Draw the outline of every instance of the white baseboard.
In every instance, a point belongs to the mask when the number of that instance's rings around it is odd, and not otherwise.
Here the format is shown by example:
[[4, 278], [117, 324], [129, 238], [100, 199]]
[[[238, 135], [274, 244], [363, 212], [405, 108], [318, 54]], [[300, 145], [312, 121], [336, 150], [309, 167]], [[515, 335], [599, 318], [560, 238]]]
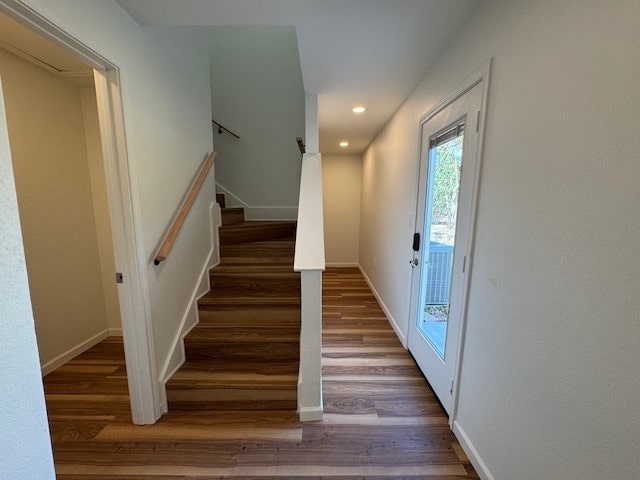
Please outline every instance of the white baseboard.
[[189, 332], [196, 326], [199, 320], [198, 311], [198, 300], [210, 291], [210, 279], [209, 270], [220, 263], [219, 250], [219, 238], [218, 229], [221, 224], [221, 217], [218, 203], [212, 202], [209, 206], [209, 223], [211, 235], [210, 239], [211, 247], [199, 275], [199, 280], [192, 293], [173, 340], [167, 357], [159, 375], [159, 381], [161, 385], [160, 391], [165, 393], [161, 402], [163, 409], [167, 411], [166, 398], [166, 383], [185, 362], [184, 339]]
[[358, 268], [360, 267], [358, 262], [329, 262], [324, 265], [328, 268]]
[[123, 335], [122, 328], [109, 328], [108, 331], [108, 335], [111, 336], [117, 336], [122, 337]]
[[476, 471], [482, 480], [494, 480], [493, 476], [489, 471], [487, 467], [468, 437], [458, 422], [454, 420], [452, 429], [460, 444]]
[[299, 419], [301, 422], [318, 421], [323, 420], [323, 407], [321, 406], [319, 407], [307, 407], [299, 409], [298, 412]]
[[407, 341], [406, 334], [402, 331], [397, 322], [387, 307], [379, 294], [373, 285], [371, 281], [368, 276], [360, 265], [357, 265], [360, 271], [366, 281], [381, 307], [394, 331], [400, 340], [402, 345], [406, 350], [407, 346]]
[[210, 290], [210, 283], [209, 272], [211, 263], [211, 259], [214, 254], [215, 249], [212, 247], [209, 252], [199, 275], [199, 281], [193, 291], [178, 328], [171, 345], [170, 352], [165, 361], [160, 373], [159, 378], [160, 383], [164, 386], [177, 370], [181, 367], [185, 360], [184, 344], [183, 339], [199, 322], [197, 301]]
[[42, 376], [44, 376], [60, 367], [72, 359], [100, 342], [109, 336], [109, 330], [105, 328], [105, 330], [91, 337], [52, 359], [41, 365]]
[[214, 253], [209, 260], [209, 270], [215, 266], [220, 264], [219, 232], [219, 229], [222, 225], [221, 211], [218, 203], [211, 203], [209, 208], [210, 220], [211, 242], [214, 252]]
[[232, 207], [240, 207], [244, 208], [245, 220], [265, 221], [296, 220], [298, 216], [298, 210], [297, 206], [253, 206], [248, 204], [233, 193], [226, 187], [216, 182], [216, 191], [225, 195], [226, 205]]

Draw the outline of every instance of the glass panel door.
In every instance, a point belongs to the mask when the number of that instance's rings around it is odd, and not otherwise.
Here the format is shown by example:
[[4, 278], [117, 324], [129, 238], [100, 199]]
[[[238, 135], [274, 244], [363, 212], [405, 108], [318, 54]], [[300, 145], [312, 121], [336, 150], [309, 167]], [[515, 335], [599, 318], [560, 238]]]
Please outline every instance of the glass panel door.
[[449, 130], [431, 139], [429, 151], [429, 168], [423, 238], [429, 240], [424, 242], [425, 255], [429, 258], [422, 263], [421, 281], [422, 287], [422, 304], [424, 308], [418, 321], [418, 327], [439, 356], [444, 360], [445, 354], [451, 290], [453, 255], [455, 246], [456, 228], [464, 136], [464, 123], [460, 123]]
[[422, 123], [418, 189], [415, 232], [420, 236], [414, 236], [412, 267], [411, 317], [408, 330], [408, 347], [447, 412], [452, 405], [453, 385], [463, 322], [464, 300], [467, 278], [466, 262], [469, 255], [471, 226], [473, 214], [473, 194], [475, 187], [479, 134], [468, 121], [477, 118], [482, 98], [482, 85], [478, 84]]

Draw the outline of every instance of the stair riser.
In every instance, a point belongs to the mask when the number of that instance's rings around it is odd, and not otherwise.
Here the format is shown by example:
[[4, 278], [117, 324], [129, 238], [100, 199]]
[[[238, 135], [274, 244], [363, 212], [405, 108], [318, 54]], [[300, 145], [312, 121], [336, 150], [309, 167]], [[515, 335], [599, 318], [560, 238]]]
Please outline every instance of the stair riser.
[[296, 385], [293, 383], [287, 386], [279, 385], [257, 385], [253, 388], [247, 387], [230, 388], [204, 387], [191, 388], [187, 386], [183, 387], [178, 385], [170, 387], [167, 392], [167, 397], [170, 410], [206, 411], [239, 410], [253, 411], [258, 410], [291, 410], [296, 408], [297, 400]]
[[226, 245], [238, 244], [245, 242], [269, 240], [278, 238], [295, 237], [295, 226], [281, 225], [269, 225], [263, 227], [259, 226], [240, 228], [241, 227], [224, 229], [224, 227], [219, 230], [220, 236], [220, 245]]
[[[229, 245], [220, 245], [221, 257], [223, 259], [235, 257], [244, 258], [263, 258], [267, 261], [273, 258], [277, 259], [290, 258], [293, 263], [295, 248], [292, 243], [287, 242], [287, 243], [281, 245], [265, 246], [267, 245], [251, 246], [241, 244]], [[275, 263], [279, 260], [277, 260], [272, 263]]]
[[[293, 375], [297, 376], [299, 372], [298, 360], [287, 362], [268, 363], [260, 362], [252, 359], [246, 360], [236, 363], [231, 366], [225, 362], [221, 361], [192, 361], [184, 364], [183, 369], [187, 370], [192, 369], [208, 373], [223, 373], [228, 374], [231, 372], [241, 374], [255, 374], [267, 376], [274, 375]], [[183, 382], [175, 382], [172, 380], [167, 384], [169, 389], [179, 386]]]
[[187, 341], [185, 344], [185, 353], [187, 361], [222, 360], [228, 362], [248, 360], [257, 361], [261, 360], [267, 362], [292, 362], [299, 359], [299, 343], [276, 343], [272, 342], [261, 345], [254, 343], [236, 343], [224, 345], [214, 345], [193, 341]]
[[258, 278], [252, 279], [244, 277], [224, 276], [216, 275], [210, 277], [211, 287], [212, 291], [216, 292], [221, 291], [234, 291], [243, 294], [260, 293], [266, 295], [299, 295], [301, 287], [299, 278], [280, 279], [275, 281], [272, 279], [262, 279]]
[[285, 256], [281, 257], [221, 257], [221, 265], [225, 266], [257, 264], [278, 264], [283, 266], [287, 266], [293, 269], [294, 261], [293, 257], [288, 257]]
[[244, 342], [249, 343], [263, 343], [267, 340], [277, 342], [285, 342], [299, 343], [300, 328], [289, 326], [257, 326], [249, 327], [235, 326], [227, 328], [221, 328], [204, 324], [199, 324], [189, 333], [187, 341], [203, 342], [207, 342], [211, 345], [240, 343]]
[[228, 209], [226, 208], [221, 210], [221, 218], [223, 226], [236, 224], [241, 223], [245, 221], [244, 212], [244, 208], [238, 208]]
[[279, 307], [300, 307], [301, 303], [299, 298], [292, 297], [264, 296], [256, 296], [244, 297], [238, 292], [234, 291], [235, 295], [229, 299], [222, 296], [218, 298], [210, 297], [204, 297], [198, 301], [198, 306], [200, 310], [212, 310], [222, 308], [226, 309], [233, 308], [263, 308], [267, 309], [272, 306]]
[[169, 400], [169, 410], [173, 412], [187, 411], [192, 412], [199, 412], [214, 411], [218, 412], [227, 411], [272, 411], [276, 410], [291, 411], [295, 411], [297, 407], [297, 399], [290, 399], [286, 400], [278, 399], [271, 399], [251, 400], [247, 401], [246, 398], [240, 398], [236, 400], [218, 401], [192, 401], [194, 402], [187, 401]]

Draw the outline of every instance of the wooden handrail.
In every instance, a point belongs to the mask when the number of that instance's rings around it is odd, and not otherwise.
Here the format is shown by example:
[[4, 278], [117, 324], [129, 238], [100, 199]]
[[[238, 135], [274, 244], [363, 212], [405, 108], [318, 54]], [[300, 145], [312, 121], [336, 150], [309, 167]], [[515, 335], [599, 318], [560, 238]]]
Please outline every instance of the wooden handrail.
[[296, 137], [296, 141], [297, 143], [301, 154], [304, 154], [305, 152], [305, 146], [301, 137]]
[[157, 265], [166, 259], [186, 219], [209, 172], [217, 154], [218, 153], [214, 151], [205, 159], [195, 180], [190, 187], [189, 192], [174, 218], [158, 250], [154, 259], [154, 265]]

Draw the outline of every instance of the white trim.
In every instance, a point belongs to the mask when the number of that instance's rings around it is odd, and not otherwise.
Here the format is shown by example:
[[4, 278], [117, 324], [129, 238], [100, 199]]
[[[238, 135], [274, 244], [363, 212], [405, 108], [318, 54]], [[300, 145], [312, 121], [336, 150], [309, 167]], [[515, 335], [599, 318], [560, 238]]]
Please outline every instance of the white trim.
[[[182, 317], [179, 328], [175, 336], [159, 377], [162, 384], [165, 385], [176, 372], [185, 363], [184, 339], [199, 322], [198, 301], [210, 291], [210, 283], [209, 270], [219, 264], [215, 262], [210, 268], [209, 261], [213, 252], [211, 251], [201, 272], [200, 279], [191, 296], [187, 307]], [[192, 322], [187, 323], [188, 318], [192, 316]], [[176, 354], [178, 356], [176, 361]]]
[[357, 265], [360, 271], [378, 302], [386, 316], [390, 324], [401, 342], [403, 348], [407, 349], [407, 338], [400, 327], [388, 308], [387, 307], [368, 276], [365, 272], [361, 265]]
[[[475, 238], [477, 224], [478, 202], [480, 186], [486, 118], [488, 107], [488, 96], [492, 62], [492, 57], [464, 81], [470, 87], [482, 81], [483, 87], [480, 118], [478, 129], [478, 142], [476, 154], [476, 167], [468, 238], [467, 247], [468, 254], [467, 269], [462, 300], [460, 333], [459, 331], [457, 350], [458, 354], [454, 368], [451, 410], [449, 425], [453, 427], [457, 414], [461, 372], [464, 353], [468, 309], [469, 289], [471, 278], [473, 273]], [[465, 88], [463, 84], [460, 88]]]
[[109, 328], [108, 331], [108, 335], [111, 336], [115, 336], [122, 337], [123, 335], [123, 333], [122, 328]]
[[104, 330], [71, 348], [47, 362], [41, 365], [42, 376], [49, 374], [75, 357], [89, 349], [108, 337], [110, 333], [108, 329]]
[[[159, 376], [159, 380], [164, 387], [177, 370], [185, 363], [184, 337], [199, 323], [198, 305], [198, 301], [211, 290], [209, 270], [219, 264], [219, 253], [217, 260], [213, 261], [217, 249], [212, 227], [211, 242], [211, 247], [198, 277], [198, 282], [195, 286], [184, 312]], [[210, 225], [213, 225], [213, 216], [214, 208], [216, 204], [212, 203], [209, 208], [210, 216]], [[189, 318], [193, 319], [189, 322]]]
[[117, 70], [113, 69], [104, 72], [94, 70], [103, 153], [114, 244], [116, 269], [124, 274], [125, 282], [118, 285], [127, 373], [133, 420], [135, 424], [152, 424], [162, 415], [164, 392], [157, 380], [156, 365], [146, 268], [145, 251], [141, 233], [140, 214], [129, 168], [124, 127], [124, 116], [119, 88], [119, 75]]
[[457, 421], [453, 421], [452, 429], [461, 446], [478, 474], [482, 480], [494, 480], [493, 476], [475, 448], [466, 433]]
[[[470, 220], [466, 247], [467, 255], [467, 266], [464, 280], [461, 304], [461, 320], [457, 342], [457, 355], [453, 371], [453, 383], [449, 421], [449, 424], [452, 428], [456, 418], [458, 405], [458, 396], [460, 388], [460, 379], [464, 350], [469, 292], [469, 288], [472, 272], [477, 213], [477, 207], [480, 184], [480, 176], [483, 153], [484, 134], [487, 111], [488, 97], [492, 58], [490, 58], [459, 84], [421, 118], [418, 124], [417, 133], [419, 139], [417, 155], [419, 166], [422, 148], [422, 131], [423, 125], [435, 116], [477, 85], [482, 84], [482, 94], [480, 120], [478, 128], [478, 138]], [[408, 331], [411, 331], [412, 317], [412, 311], [410, 307], [408, 321]], [[418, 179], [416, 179], [415, 189], [417, 199], [419, 184]], [[414, 224], [417, 224], [418, 209], [416, 208]], [[412, 277], [412, 292], [413, 290], [413, 272], [409, 272]]]
[[335, 262], [331, 263], [326, 263], [325, 265], [326, 267], [339, 268], [359, 268], [360, 266], [358, 262]]
[[232, 207], [241, 207], [245, 209], [245, 219], [250, 220], [263, 221], [296, 220], [298, 215], [298, 206], [253, 206], [248, 204], [231, 192], [229, 188], [216, 182], [216, 192], [221, 193], [225, 195], [226, 205]]
[[322, 381], [322, 270], [302, 270], [301, 275], [301, 314], [300, 337], [300, 358], [297, 391], [297, 402], [300, 421], [309, 421], [321, 419], [323, 408]]
[[[209, 270], [215, 266], [219, 265], [221, 261], [219, 243], [219, 229], [222, 224], [220, 205], [216, 202], [212, 202], [209, 208], [210, 230], [211, 235], [210, 239], [214, 254], [209, 257]], [[214, 211], [215, 213], [215, 223], [214, 220]]]
[[321, 421], [323, 418], [323, 407], [305, 407], [299, 409], [298, 412], [299, 420], [302, 422], [317, 421]]
[[109, 205], [113, 236], [114, 255], [116, 263], [116, 270], [124, 274], [125, 282], [118, 287], [132, 419], [135, 424], [146, 424], [155, 423], [162, 413], [162, 399], [165, 394], [157, 380], [146, 267], [146, 258], [141, 232], [140, 215], [136, 193], [132, 186], [135, 182], [129, 169], [118, 67], [88, 46], [91, 41], [87, 36], [72, 36], [63, 30], [70, 23], [44, 2], [36, 3], [42, 14], [18, 0], [0, 0], [0, 11], [73, 53], [94, 69], [94, 76]]

